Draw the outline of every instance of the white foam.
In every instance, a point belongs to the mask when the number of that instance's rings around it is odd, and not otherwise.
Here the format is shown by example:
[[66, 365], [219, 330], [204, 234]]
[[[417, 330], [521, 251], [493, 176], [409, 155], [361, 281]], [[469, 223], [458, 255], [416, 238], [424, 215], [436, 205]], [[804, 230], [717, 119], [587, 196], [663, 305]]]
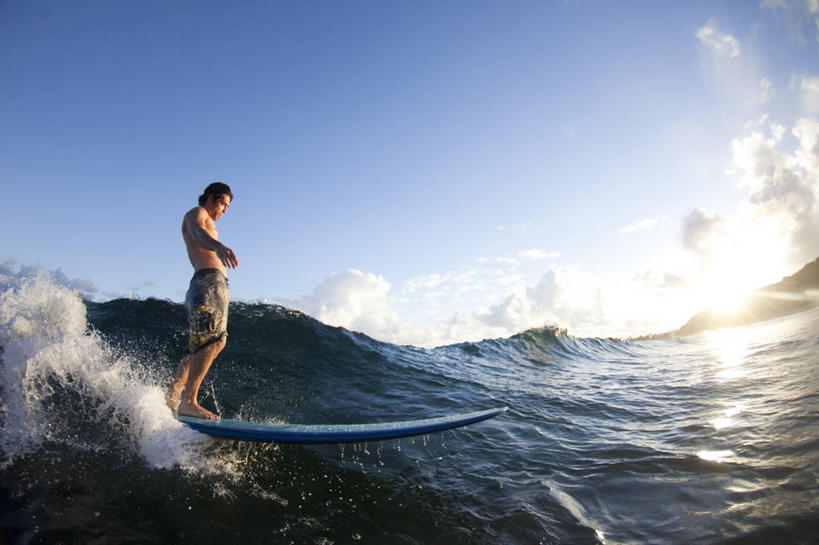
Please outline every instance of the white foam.
[[[70, 442], [52, 431], [77, 416], [70, 407], [52, 407], [47, 404], [56, 387], [70, 389], [95, 407], [88, 426], [126, 428], [126, 447], [132, 449], [152, 468], [179, 467], [186, 471], [235, 475], [235, 461], [228, 456], [209, 455], [214, 441], [176, 421], [164, 401], [164, 388], [157, 370], [140, 364], [134, 356], [117, 354], [96, 334], [88, 331], [85, 306], [77, 292], [54, 284], [50, 278], [39, 276], [35, 278], [4, 279], [5, 289], [0, 296], [0, 345], [3, 349], [0, 359], [0, 416], [0, 450], [5, 462], [32, 452], [46, 441]], [[107, 440], [104, 433], [97, 433], [94, 440], [102, 444]], [[101, 445], [87, 445], [95, 449]]]

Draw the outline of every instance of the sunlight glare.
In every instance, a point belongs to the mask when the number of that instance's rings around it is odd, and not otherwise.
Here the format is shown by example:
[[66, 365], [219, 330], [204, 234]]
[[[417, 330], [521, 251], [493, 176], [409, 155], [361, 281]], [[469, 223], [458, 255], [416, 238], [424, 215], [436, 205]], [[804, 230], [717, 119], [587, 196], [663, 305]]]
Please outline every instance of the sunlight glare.
[[745, 217], [741, 215], [709, 240], [707, 246], [707, 258], [703, 261], [704, 268], [698, 280], [694, 285], [694, 290], [704, 309], [711, 309], [719, 313], [738, 312], [756, 290], [782, 277], [787, 251], [787, 241], [782, 237], [775, 218]]
[[697, 456], [703, 460], [708, 461], [719, 463], [723, 463], [725, 460], [734, 456], [734, 452], [730, 450], [726, 450], [712, 451], [703, 450], [698, 452]]

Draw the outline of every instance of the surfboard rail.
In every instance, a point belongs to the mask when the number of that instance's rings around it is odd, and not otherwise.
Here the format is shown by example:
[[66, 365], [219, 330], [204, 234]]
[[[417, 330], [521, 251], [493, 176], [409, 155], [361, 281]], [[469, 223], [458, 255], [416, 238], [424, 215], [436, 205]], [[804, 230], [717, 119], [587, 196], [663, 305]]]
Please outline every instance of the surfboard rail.
[[199, 432], [215, 437], [248, 441], [305, 444], [348, 443], [387, 440], [429, 434], [476, 423], [499, 415], [507, 411], [507, 406], [478, 411], [441, 417], [393, 422], [362, 424], [316, 425], [258, 422], [231, 419], [211, 420], [182, 416], [177, 416], [178, 420]]

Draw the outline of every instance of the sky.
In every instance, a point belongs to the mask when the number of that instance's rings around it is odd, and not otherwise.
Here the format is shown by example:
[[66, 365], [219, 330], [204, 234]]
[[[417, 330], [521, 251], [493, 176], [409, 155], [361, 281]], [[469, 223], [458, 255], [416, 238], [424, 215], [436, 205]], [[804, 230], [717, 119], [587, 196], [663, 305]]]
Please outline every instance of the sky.
[[675, 329], [704, 307], [728, 308], [753, 289], [777, 281], [819, 255], [819, 11], [816, 0], [644, 2], [518, 1], [379, 2], [175, 1], [76, 1], [5, 0], [0, 2], [0, 172], [5, 207], [0, 217], [0, 274], [21, 276], [39, 270], [99, 301], [124, 296], [182, 301], [191, 272], [180, 233], [181, 218], [213, 180], [230, 184], [236, 199], [218, 225], [221, 240], [239, 256], [240, 266], [229, 274], [232, 300], [281, 304], [384, 341], [428, 346], [512, 335], [528, 328], [557, 325], [576, 335], [629, 336]]

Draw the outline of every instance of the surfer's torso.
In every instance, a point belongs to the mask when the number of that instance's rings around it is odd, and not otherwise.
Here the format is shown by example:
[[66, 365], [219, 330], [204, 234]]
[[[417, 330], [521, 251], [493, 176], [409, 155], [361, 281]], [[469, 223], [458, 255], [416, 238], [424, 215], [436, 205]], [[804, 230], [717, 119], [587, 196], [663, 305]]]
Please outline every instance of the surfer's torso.
[[216, 251], [208, 249], [197, 243], [193, 236], [189, 231], [187, 224], [188, 215], [197, 216], [203, 216], [204, 220], [200, 225], [213, 239], [218, 240], [218, 231], [213, 220], [203, 207], [195, 207], [186, 214], [185, 219], [182, 224], [182, 235], [185, 242], [188, 256], [191, 263], [195, 271], [212, 268], [218, 269], [224, 274], [226, 270], [224, 265], [217, 255]]

